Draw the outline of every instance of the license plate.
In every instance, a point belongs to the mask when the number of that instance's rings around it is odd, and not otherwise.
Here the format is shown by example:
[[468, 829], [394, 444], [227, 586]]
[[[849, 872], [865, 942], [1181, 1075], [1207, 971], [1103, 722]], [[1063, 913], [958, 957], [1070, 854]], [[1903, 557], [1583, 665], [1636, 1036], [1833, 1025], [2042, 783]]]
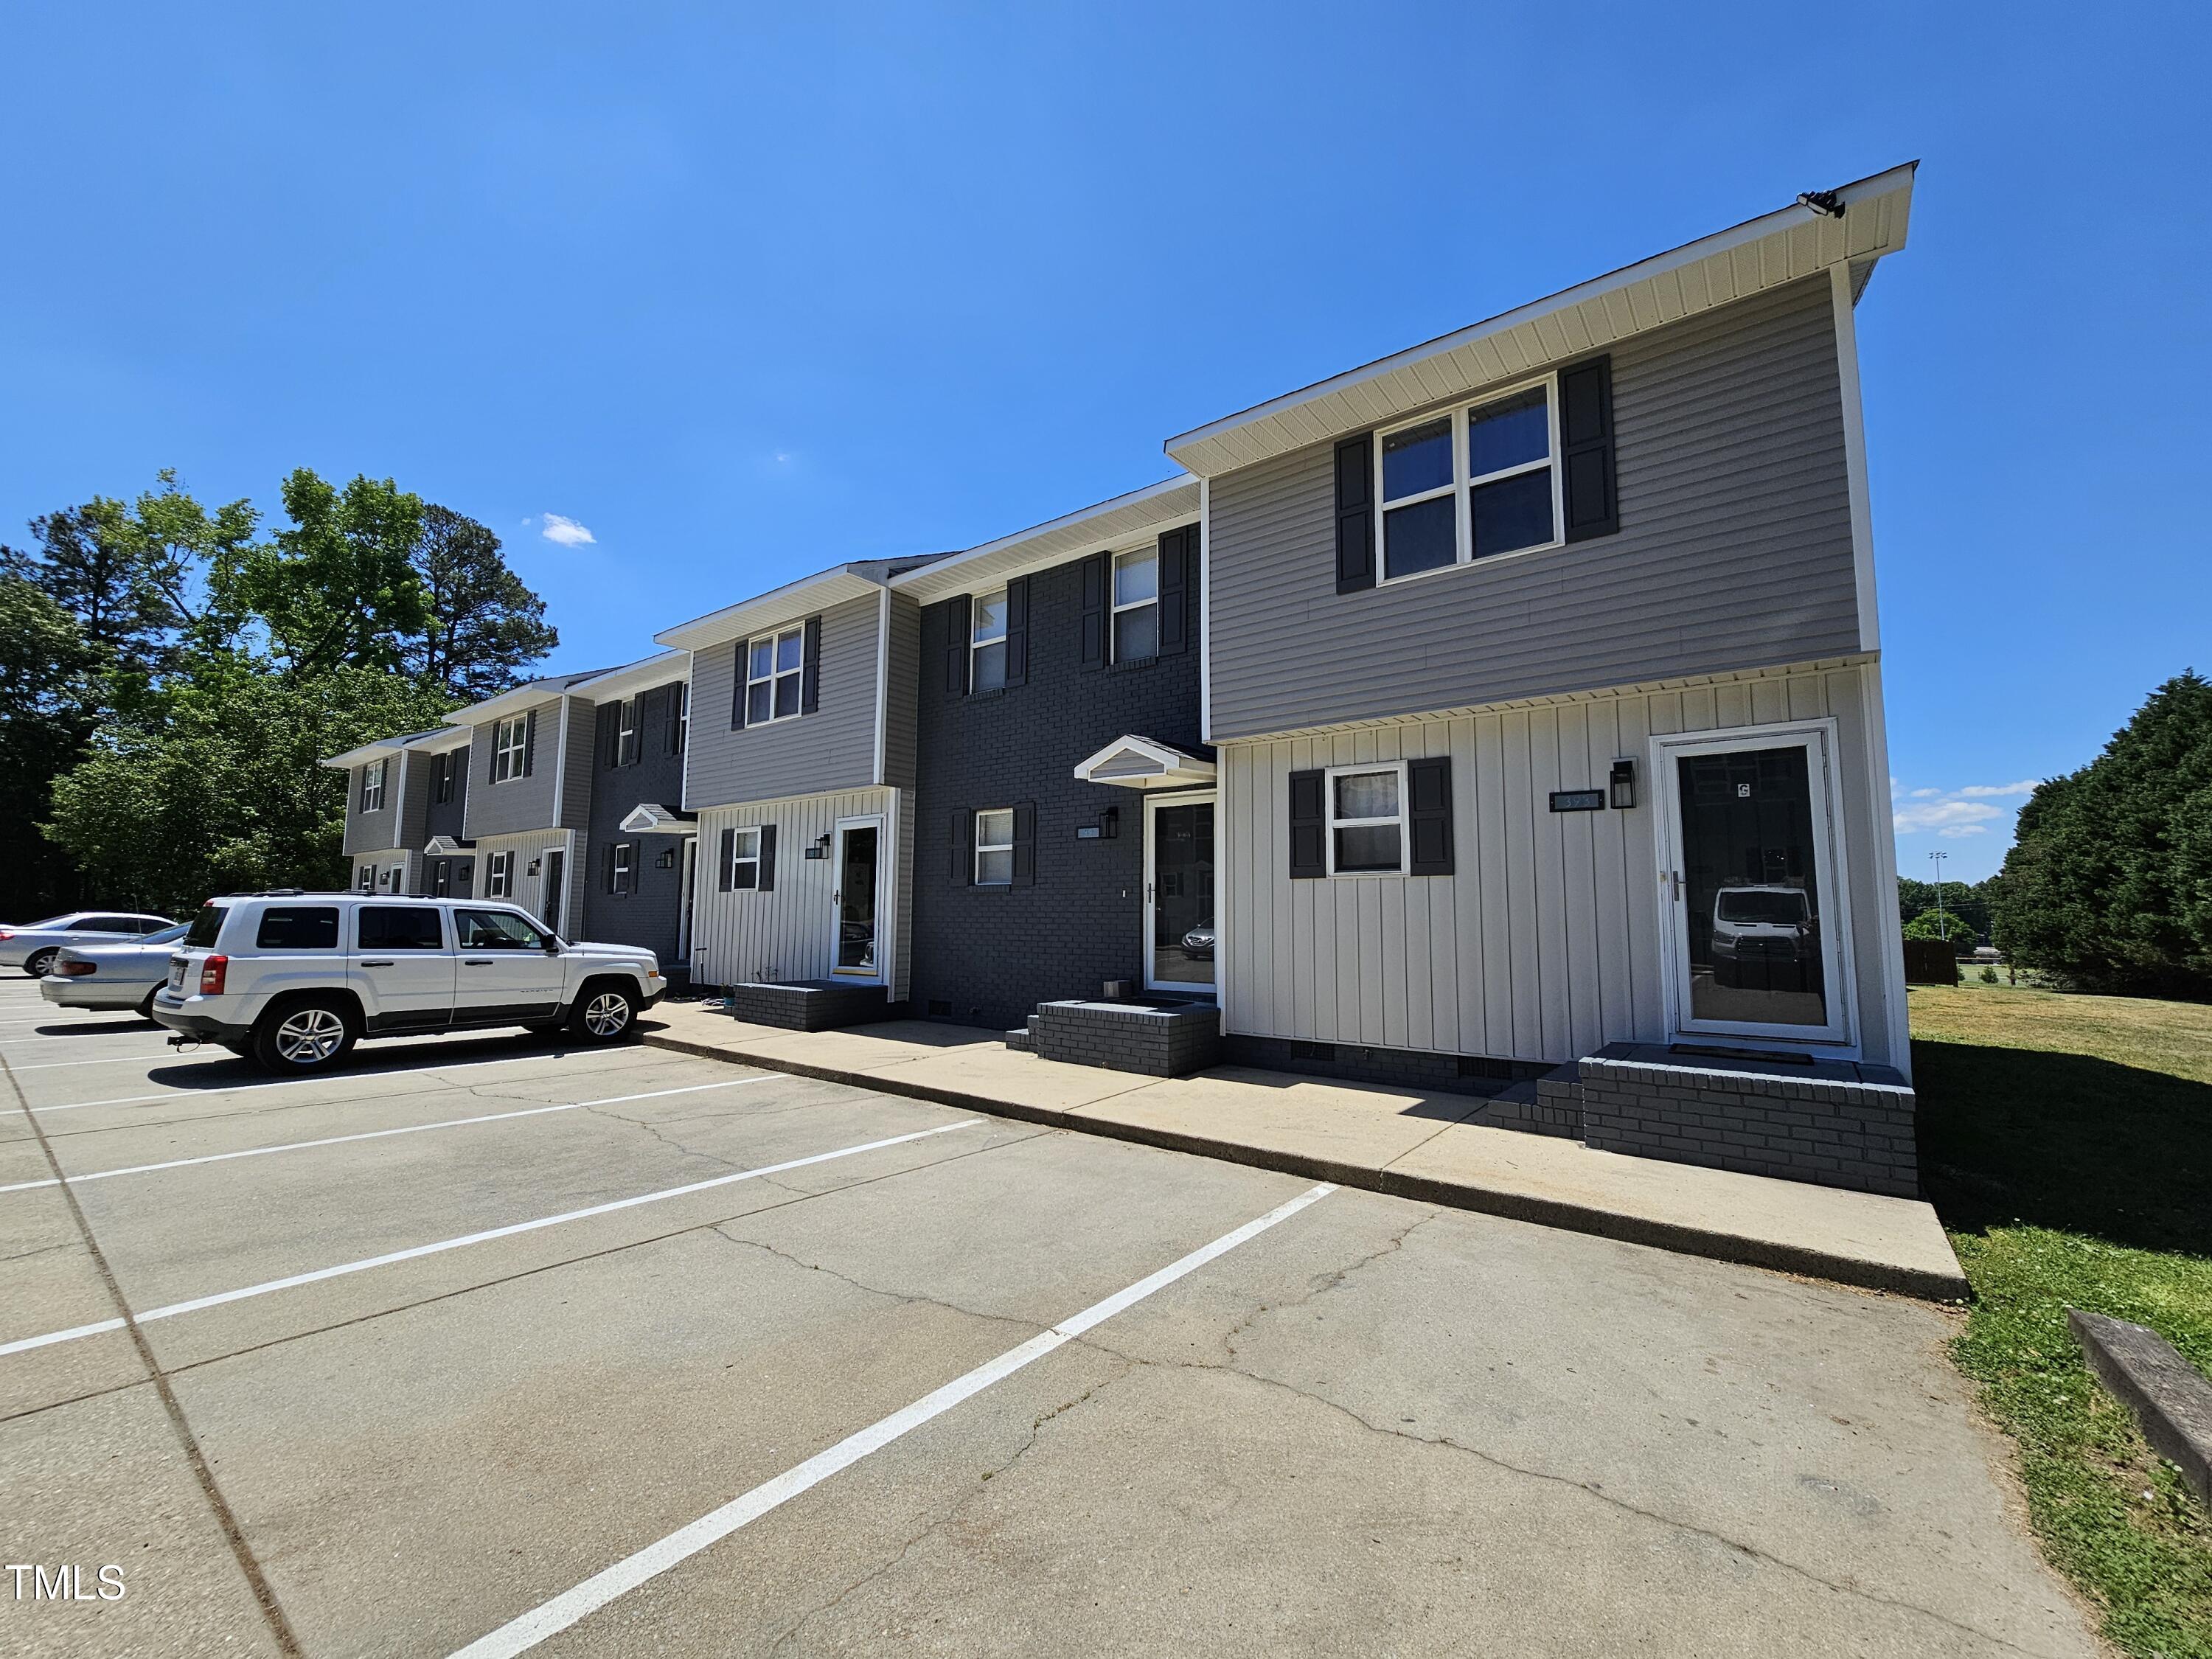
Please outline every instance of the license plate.
[[183, 959], [173, 959], [168, 979], [169, 987], [172, 990], [181, 988], [187, 964]]

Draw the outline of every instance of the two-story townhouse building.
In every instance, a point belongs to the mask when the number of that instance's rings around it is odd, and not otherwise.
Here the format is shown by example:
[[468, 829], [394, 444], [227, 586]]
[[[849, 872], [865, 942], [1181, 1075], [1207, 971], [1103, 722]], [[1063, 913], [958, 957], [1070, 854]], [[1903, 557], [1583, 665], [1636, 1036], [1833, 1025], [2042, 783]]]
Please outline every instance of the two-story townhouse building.
[[349, 884], [362, 890], [420, 894], [434, 890], [468, 893], [471, 860], [465, 854], [456, 860], [439, 838], [458, 836], [466, 791], [469, 733], [442, 726], [435, 731], [413, 733], [372, 743], [325, 760], [321, 764], [349, 775], [343, 849], [350, 864]]
[[574, 930], [582, 938], [640, 946], [653, 950], [676, 985], [686, 982], [696, 851], [696, 822], [681, 805], [689, 722], [689, 653], [672, 650], [575, 684], [571, 694], [593, 705], [594, 745], [588, 762], [592, 775], [580, 855], [583, 879]]
[[1904, 245], [1912, 179], [1909, 166], [1843, 188], [1170, 440], [1166, 452], [1203, 481], [1206, 738], [1218, 747], [1224, 878], [1218, 915], [1227, 1050], [1252, 1063], [1409, 1077], [1520, 1075], [1628, 1042], [1686, 1055], [1746, 1052], [1860, 1063], [1864, 1074], [1903, 1081], [1907, 1048], [1853, 308], [1878, 259]]
[[896, 575], [890, 592], [920, 605], [918, 671], [908, 687], [916, 728], [909, 1002], [915, 1014], [1002, 1028], [1018, 1025], [1040, 1000], [1092, 996], [1116, 980], [1175, 996], [1213, 994], [1214, 763], [1200, 734], [1200, 485], [1183, 476]]
[[476, 859], [476, 896], [514, 900], [559, 932], [574, 935], [573, 920], [579, 915], [591, 801], [598, 708], [576, 689], [608, 671], [538, 678], [445, 716], [447, 725], [467, 731], [471, 776], [464, 807], [462, 836]]
[[690, 957], [695, 981], [739, 988], [768, 983], [849, 991], [842, 1006], [904, 1002], [908, 987], [915, 777], [913, 685], [919, 666], [918, 605], [890, 587], [890, 578], [927, 561], [919, 557], [843, 563], [656, 635], [658, 643], [690, 653], [691, 699], [681, 809], [696, 817], [699, 854]]

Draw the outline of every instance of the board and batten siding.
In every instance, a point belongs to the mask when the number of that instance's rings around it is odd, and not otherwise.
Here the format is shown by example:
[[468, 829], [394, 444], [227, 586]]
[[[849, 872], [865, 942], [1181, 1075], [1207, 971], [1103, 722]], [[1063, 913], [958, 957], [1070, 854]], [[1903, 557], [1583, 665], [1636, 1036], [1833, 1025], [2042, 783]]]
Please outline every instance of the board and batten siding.
[[1211, 734], [1232, 738], [1853, 654], [1861, 649], [1840, 372], [1830, 282], [1824, 275], [1637, 336], [1611, 351], [1620, 532], [1578, 544], [1489, 561], [1340, 596], [1335, 590], [1334, 444], [1328, 441], [1211, 480], [1209, 526]]
[[[815, 713], [764, 725], [732, 729], [737, 673], [745, 641], [725, 641], [695, 651], [685, 807], [691, 810], [872, 786], [876, 781], [877, 736], [876, 686], [881, 622], [879, 595], [869, 594], [823, 610], [818, 707]], [[805, 620], [805, 613], [785, 617], [778, 626], [787, 628]]]
[[489, 773], [495, 754], [495, 721], [473, 725], [469, 758], [475, 772], [470, 782], [465, 813], [468, 836], [478, 839], [550, 828], [555, 824], [562, 700], [554, 697], [524, 712], [534, 714], [536, 722], [530, 750], [532, 770], [528, 775], [494, 782]]
[[[833, 978], [836, 916], [831, 896], [837, 884], [834, 828], [838, 819], [880, 816], [884, 821], [879, 848], [879, 950], [887, 945], [889, 1000], [903, 1002], [908, 994], [911, 924], [912, 792], [869, 788], [702, 811], [698, 816], [699, 848], [693, 939], [694, 984], [724, 985], [754, 980], [791, 981]], [[774, 890], [721, 890], [719, 860], [725, 830], [775, 823], [778, 845]], [[804, 856], [808, 844], [831, 835], [830, 856], [813, 860]]]
[[[582, 836], [567, 829], [548, 829], [478, 839], [473, 854], [477, 870], [471, 892], [453, 896], [494, 902], [508, 902], [542, 920], [545, 914], [546, 855], [556, 850], [564, 854], [563, 896], [558, 932], [572, 940], [580, 937], [579, 918], [581, 914], [583, 872], [577, 853]], [[503, 852], [513, 854], [511, 892], [497, 898], [488, 891], [490, 856]], [[537, 874], [529, 872], [533, 861], [539, 866]]]
[[[1847, 665], [1753, 675], [1677, 690], [1623, 692], [1458, 716], [1408, 720], [1311, 736], [1219, 745], [1224, 1029], [1240, 1035], [1560, 1063], [1615, 1041], [1665, 1038], [1650, 736], [1832, 717], [1853, 934], [1856, 1036], [1866, 1059], [1899, 1066], [1883, 971], [1895, 929], [1895, 896], [1880, 890], [1874, 837], [1889, 834], [1886, 799], [1875, 799], [1869, 782], [1866, 669]], [[1287, 779], [1297, 769], [1438, 756], [1451, 757], [1455, 872], [1452, 876], [1290, 878]], [[1551, 813], [1550, 791], [1604, 788], [1616, 757], [1637, 760], [1638, 805], [1631, 810]]]

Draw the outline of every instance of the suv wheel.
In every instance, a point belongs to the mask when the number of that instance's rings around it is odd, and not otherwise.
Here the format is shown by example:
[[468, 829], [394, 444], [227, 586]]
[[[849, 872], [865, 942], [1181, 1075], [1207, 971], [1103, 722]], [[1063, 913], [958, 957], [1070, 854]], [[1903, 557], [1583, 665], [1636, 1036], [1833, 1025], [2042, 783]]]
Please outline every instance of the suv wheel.
[[33, 953], [24, 963], [24, 971], [33, 979], [44, 978], [51, 970], [58, 952], [58, 948], [50, 947]]
[[285, 1073], [306, 1073], [334, 1068], [350, 1051], [356, 1041], [355, 1027], [342, 1006], [335, 1000], [315, 998], [285, 1005], [264, 1016], [254, 1030], [252, 1055], [266, 1070]]
[[637, 1000], [633, 991], [616, 982], [602, 981], [586, 986], [571, 1016], [572, 1030], [583, 1041], [597, 1043], [611, 1043], [631, 1035], [635, 1024]]

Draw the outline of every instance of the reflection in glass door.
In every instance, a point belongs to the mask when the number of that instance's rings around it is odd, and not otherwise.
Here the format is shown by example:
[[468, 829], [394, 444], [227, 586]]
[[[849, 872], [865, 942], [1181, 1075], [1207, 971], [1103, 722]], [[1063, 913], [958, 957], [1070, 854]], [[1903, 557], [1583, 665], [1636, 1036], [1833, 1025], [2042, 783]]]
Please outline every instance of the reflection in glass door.
[[1674, 843], [1670, 878], [1676, 958], [1675, 1014], [1680, 1029], [1798, 1036], [1843, 1036], [1840, 930], [1835, 924], [1826, 740], [1817, 736], [1786, 738], [1763, 746], [1731, 748], [1717, 741], [1675, 747], [1671, 754]]
[[1147, 802], [1148, 984], [1158, 988], [1212, 992], [1216, 976], [1214, 802], [1210, 799]]
[[838, 923], [835, 961], [836, 972], [860, 976], [873, 975], [878, 971], [878, 910], [879, 820], [866, 820], [841, 824], [838, 829], [836, 890], [832, 894]]

